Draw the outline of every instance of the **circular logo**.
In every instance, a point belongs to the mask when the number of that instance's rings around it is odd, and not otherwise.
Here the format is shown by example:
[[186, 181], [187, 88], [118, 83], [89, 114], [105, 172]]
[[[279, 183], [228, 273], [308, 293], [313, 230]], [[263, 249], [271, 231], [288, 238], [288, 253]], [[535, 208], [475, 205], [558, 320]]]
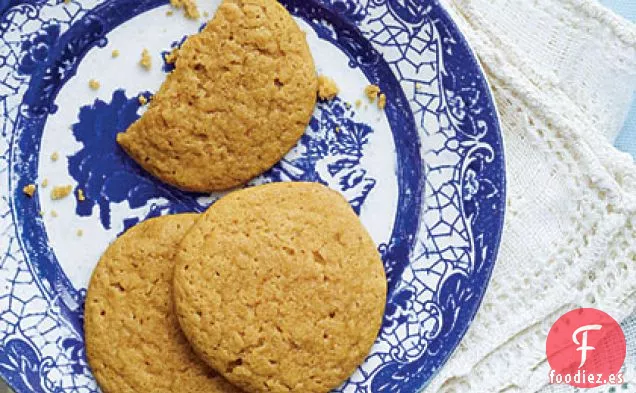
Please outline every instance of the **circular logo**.
[[582, 308], [568, 312], [557, 320], [550, 330], [547, 338], [546, 347], [547, 358], [551, 368], [549, 375], [549, 382], [557, 384], [568, 384], [575, 387], [584, 388], [590, 388], [608, 384], [620, 384], [624, 381], [620, 371], [626, 358], [626, 343], [624, 333], [619, 324], [608, 314], [600, 310], [589, 308]]

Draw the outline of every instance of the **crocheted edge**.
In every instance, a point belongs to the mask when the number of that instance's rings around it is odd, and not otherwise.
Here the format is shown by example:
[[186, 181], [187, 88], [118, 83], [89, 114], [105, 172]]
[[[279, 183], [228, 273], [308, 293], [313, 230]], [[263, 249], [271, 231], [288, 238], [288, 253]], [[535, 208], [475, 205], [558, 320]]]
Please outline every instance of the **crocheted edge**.
[[[540, 90], [524, 76], [520, 69], [498, 50], [493, 50], [493, 45], [487, 45], [491, 40], [485, 34], [472, 28], [472, 23], [479, 23], [473, 18], [466, 18], [460, 9], [456, 14], [453, 7], [449, 7], [449, 12], [454, 16], [463, 15], [455, 20], [459, 25], [469, 28], [463, 31], [473, 31], [471, 39], [476, 44], [473, 48], [488, 48], [479, 52], [485, 69], [491, 71], [491, 76], [496, 79], [502, 84], [516, 91], [529, 102], [531, 111], [542, 117], [544, 121], [554, 124], [559, 128], [565, 128], [572, 138], [570, 146], [585, 158], [591, 159], [590, 166], [599, 169], [594, 171], [595, 188], [609, 191], [613, 194], [616, 203], [622, 206], [626, 213], [636, 211], [636, 205], [634, 195], [636, 191], [635, 177], [631, 175], [636, 171], [632, 157], [617, 151], [606, 138], [599, 134], [591, 133], [583, 133], [567, 124], [567, 120], [562, 118], [557, 111], [541, 102], [541, 96], [548, 93]], [[441, 371], [428, 387], [433, 388], [439, 388], [443, 386], [439, 378], [449, 379], [459, 375], [448, 374]], [[573, 105], [571, 100], [558, 86], [550, 85], [553, 91]], [[583, 124], [592, 122], [579, 110]], [[630, 180], [621, 184], [615, 180], [620, 176]], [[580, 146], [577, 141], [584, 142]], [[523, 80], [527, 82], [524, 87]], [[627, 310], [623, 314], [628, 315]]]
[[561, 0], [581, 10], [589, 17], [600, 20], [604, 24], [609, 25], [614, 34], [614, 35], [627, 45], [636, 47], [636, 25], [602, 5], [596, 0]]
[[[470, 13], [465, 13], [458, 7], [451, 3], [446, 8], [464, 33], [469, 30], [473, 33], [470, 38], [464, 35], [471, 46], [477, 53], [483, 68], [490, 70], [493, 76], [499, 79], [505, 84], [512, 86], [524, 96], [528, 98], [532, 104], [544, 110], [546, 120], [556, 123], [561, 123], [559, 114], [550, 106], [542, 103], [541, 96], [546, 94], [548, 90], [552, 90], [553, 96], [557, 95], [559, 101], [570, 103], [572, 108], [579, 108], [554, 79], [553, 75], [548, 76], [540, 75], [531, 67], [520, 69], [518, 65], [525, 65], [526, 61], [518, 57], [514, 51], [508, 51], [504, 52], [495, 48], [490, 37], [475, 27], [486, 23], [481, 16]], [[603, 149], [592, 155], [601, 162], [608, 162], [610, 153], [614, 162], [610, 163], [613, 168], [623, 167], [621, 171], [628, 178], [632, 177], [632, 173], [636, 172], [633, 157], [619, 152], [605, 137], [591, 133], [586, 134], [573, 130], [574, 134], [581, 138], [590, 138]], [[529, 70], [532, 74], [532, 78], [544, 85], [540, 92], [530, 91], [527, 86], [536, 86], [536, 83], [525, 76]], [[595, 3], [597, 7], [603, 9], [597, 2], [588, 0], [563, 0], [568, 2]], [[592, 121], [586, 120], [582, 122], [591, 128]], [[488, 58], [498, 67], [491, 67], [490, 61], [481, 61]], [[587, 119], [586, 114], [579, 110], [582, 119]], [[525, 85], [516, 81], [525, 80]], [[464, 0], [448, 0], [454, 2]], [[636, 24], [633, 31], [636, 32]], [[605, 173], [609, 172], [605, 167]]]

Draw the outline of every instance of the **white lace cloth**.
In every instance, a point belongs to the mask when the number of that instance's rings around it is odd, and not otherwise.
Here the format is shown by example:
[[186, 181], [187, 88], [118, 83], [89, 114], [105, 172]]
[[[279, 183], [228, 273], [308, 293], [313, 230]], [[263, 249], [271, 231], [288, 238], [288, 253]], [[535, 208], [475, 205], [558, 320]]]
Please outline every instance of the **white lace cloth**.
[[[562, 387], [546, 387], [548, 367], [545, 355], [545, 338], [550, 325], [565, 311], [580, 306], [594, 306], [622, 320], [633, 312], [636, 298], [636, 168], [630, 156], [615, 151], [610, 142], [617, 134], [623, 121], [636, 84], [636, 28], [588, 0], [447, 0], [456, 20], [481, 59], [497, 100], [505, 137], [509, 199], [504, 237], [494, 275], [480, 312], [457, 351], [428, 387], [425, 392], [499, 392], [572, 391]], [[630, 372], [626, 378], [636, 381], [636, 372]]]
[[[489, 289], [476, 319], [454, 355], [425, 391], [430, 392], [504, 392], [567, 391], [562, 387], [546, 386], [549, 367], [545, 355], [545, 338], [552, 323], [564, 312], [577, 307], [597, 307], [621, 321], [632, 313], [636, 304], [636, 167], [631, 157], [614, 149], [611, 145], [623, 122], [636, 86], [636, 27], [589, 0], [447, 0], [447, 5], [482, 62], [495, 94], [503, 127], [506, 151], [508, 195], [507, 221], [499, 257]], [[636, 380], [636, 373], [630, 372], [627, 380]]]

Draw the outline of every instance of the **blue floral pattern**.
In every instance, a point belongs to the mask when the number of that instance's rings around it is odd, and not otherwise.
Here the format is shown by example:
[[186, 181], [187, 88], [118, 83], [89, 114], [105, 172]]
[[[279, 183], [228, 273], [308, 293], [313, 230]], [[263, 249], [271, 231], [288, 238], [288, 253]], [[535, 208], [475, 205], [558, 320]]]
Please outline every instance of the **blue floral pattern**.
[[[140, 106], [137, 93], [133, 98], [128, 98], [123, 90], [116, 90], [110, 103], [97, 100], [92, 106], [85, 106], [80, 109], [79, 120], [73, 127], [73, 135], [84, 147], [69, 158], [69, 174], [73, 177], [84, 192], [86, 200], [76, 204], [76, 213], [80, 216], [92, 216], [94, 208], [98, 208], [101, 224], [106, 229], [111, 229], [111, 204], [125, 202], [133, 209], [142, 208], [152, 201], [164, 200], [166, 202], [155, 202], [146, 218], [154, 217], [165, 214], [173, 214], [191, 211], [201, 211], [206, 208], [197, 202], [198, 195], [186, 193], [172, 187], [159, 183], [134, 162], [116, 143], [116, 135], [138, 119]], [[140, 221], [136, 218], [130, 218], [125, 221], [124, 230]]]
[[369, 135], [374, 131], [368, 125], [355, 121], [355, 110], [337, 98], [331, 101], [319, 103], [319, 116], [312, 118], [308, 130], [294, 151], [293, 159], [285, 158], [263, 177], [269, 181], [297, 181], [318, 182], [329, 186], [340, 191], [348, 200], [356, 212], [360, 213], [361, 208], [369, 193], [375, 186], [376, 180], [368, 176], [368, 171], [361, 165], [364, 149], [369, 141]]
[[59, 25], [52, 24], [42, 28], [42, 29], [34, 34], [29, 39], [25, 39], [22, 44], [22, 50], [25, 54], [22, 58], [18, 71], [23, 74], [30, 74], [36, 71], [41, 65], [49, 59], [49, 53], [52, 47], [58, 38], [60, 33], [60, 29]]
[[[337, 392], [417, 392], [448, 358], [474, 317], [493, 267], [501, 232], [505, 195], [503, 153], [494, 105], [478, 65], [457, 29], [436, 2], [413, 0], [280, 0], [291, 12], [309, 22], [320, 38], [333, 44], [349, 57], [349, 66], [362, 70], [370, 83], [377, 83], [390, 98], [385, 114], [394, 136], [397, 160], [398, 206], [391, 238], [379, 246], [389, 279], [389, 294], [383, 327], [370, 356]], [[72, 0], [68, 5], [58, 0], [12, 0], [0, 3], [0, 48], [0, 98], [0, 180], [9, 187], [0, 188], [0, 222], [6, 229], [0, 237], [4, 258], [0, 260], [0, 282], [7, 289], [0, 297], [0, 374], [19, 392], [93, 392], [97, 389], [85, 359], [82, 324], [84, 290], [72, 286], [48, 243], [46, 229], [38, 217], [38, 200], [25, 200], [20, 191], [38, 175], [40, 138], [48, 116], [56, 112], [55, 98], [90, 48], [107, 44], [106, 33], [135, 16], [165, 4], [167, 0], [108, 0], [98, 4], [90, 0]], [[181, 192], [155, 181], [118, 149], [113, 137], [139, 116], [138, 93], [120, 89], [107, 101], [98, 100], [81, 108], [71, 133], [82, 148], [69, 157], [68, 173], [86, 193], [87, 201], [75, 205], [75, 213], [82, 217], [97, 215], [103, 228], [120, 227], [122, 223], [114, 222], [113, 205], [125, 203], [131, 209], [145, 209], [142, 218], [185, 211], [201, 211], [215, 199]], [[341, 191], [359, 213], [368, 203], [371, 193], [381, 185], [364, 163], [375, 130], [358, 119], [355, 109], [340, 100], [321, 104], [305, 136], [291, 154], [254, 182], [314, 180]], [[125, 217], [123, 228], [136, 224], [140, 218]]]
[[[194, 211], [203, 212], [209, 205], [200, 202], [202, 195], [184, 192], [159, 182], [132, 160], [116, 143], [116, 135], [138, 119], [140, 106], [137, 93], [130, 99], [122, 89], [115, 91], [109, 104], [98, 99], [94, 104], [80, 108], [78, 121], [72, 128], [74, 137], [83, 147], [69, 158], [69, 173], [84, 193], [86, 200], [76, 203], [76, 214], [83, 217], [92, 216], [94, 208], [98, 208], [101, 224], [106, 229], [111, 229], [111, 204], [126, 202], [131, 209], [139, 209], [151, 204], [151, 210], [144, 218]], [[355, 120], [355, 111], [337, 98], [329, 102], [319, 103], [317, 115], [310, 122], [309, 129], [294, 150], [293, 158], [286, 158], [255, 181], [259, 183], [278, 181], [304, 181], [319, 182], [339, 190], [348, 197], [351, 204], [358, 213], [368, 194], [377, 182], [368, 176], [360, 161], [369, 135], [374, 131], [368, 126]], [[127, 218], [122, 226], [127, 229], [139, 222], [139, 218]]]

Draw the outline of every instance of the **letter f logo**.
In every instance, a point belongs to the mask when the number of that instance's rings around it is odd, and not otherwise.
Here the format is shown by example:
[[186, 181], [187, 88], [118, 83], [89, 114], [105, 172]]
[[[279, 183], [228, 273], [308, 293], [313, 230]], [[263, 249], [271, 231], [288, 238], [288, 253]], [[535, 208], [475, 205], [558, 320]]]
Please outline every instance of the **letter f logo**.
[[[579, 369], [583, 367], [586, 362], [587, 358], [587, 352], [596, 349], [593, 347], [588, 345], [588, 331], [593, 330], [600, 330], [602, 327], [602, 325], [587, 325], [581, 327], [574, 331], [572, 338], [573, 342], [577, 345], [581, 345], [576, 350], [581, 352], [581, 361]], [[577, 337], [582, 331], [582, 339], [580, 343]]]

